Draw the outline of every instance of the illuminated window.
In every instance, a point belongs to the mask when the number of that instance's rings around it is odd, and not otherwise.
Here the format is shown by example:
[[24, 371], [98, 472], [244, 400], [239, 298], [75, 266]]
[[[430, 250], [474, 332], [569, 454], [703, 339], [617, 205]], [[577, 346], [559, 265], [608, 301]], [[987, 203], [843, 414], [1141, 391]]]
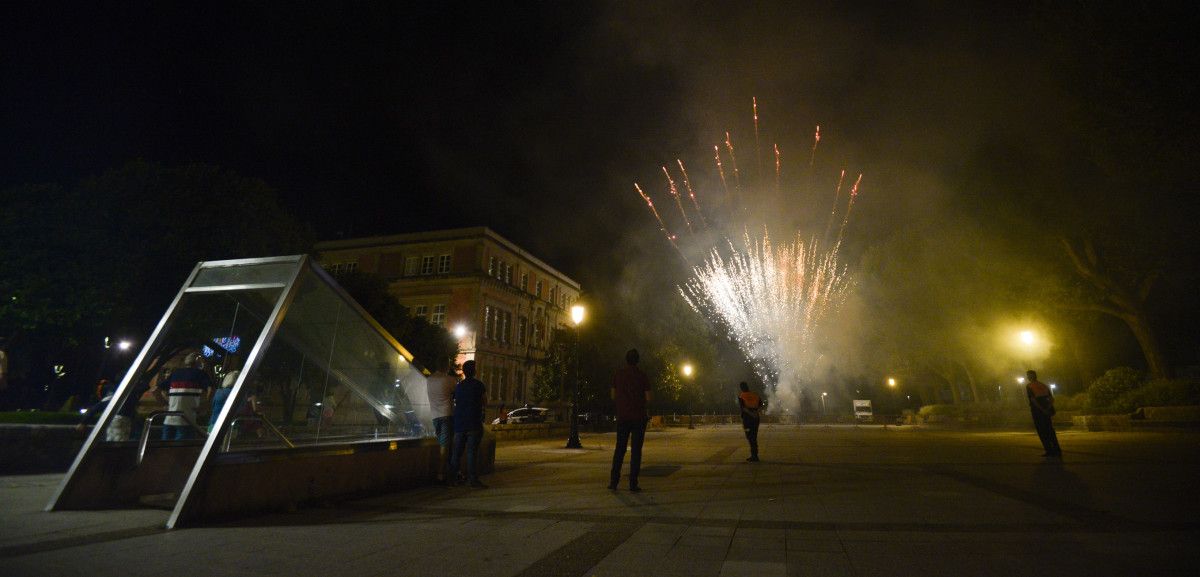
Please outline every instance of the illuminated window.
[[413, 256], [411, 257], [407, 257], [405, 263], [405, 276], [416, 276], [419, 272], [420, 258]]
[[517, 327], [517, 345], [525, 345], [527, 340], [528, 320], [526, 317], [522, 316], [518, 318]]
[[430, 321], [433, 325], [440, 326], [444, 326], [446, 315], [446, 304], [438, 304], [434, 305], [432, 314]]
[[419, 318], [425, 319], [428, 313], [428, 309], [427, 305], [416, 305], [413, 310], [413, 316]]
[[434, 256], [422, 256], [421, 275], [428, 275], [434, 272]]
[[451, 255], [446, 254], [438, 256], [438, 263], [437, 272], [440, 274], [445, 274], [450, 272], [451, 268]]
[[520, 276], [520, 287], [523, 292], [528, 292], [529, 288], [529, 280], [528, 273], [522, 273]]
[[535, 284], [535, 297], [540, 298], [542, 297], [543, 289], [543, 283], [541, 280], [537, 280]]
[[512, 284], [512, 268], [511, 264], [506, 263], [504, 267], [504, 280], [505, 284], [510, 285]]
[[495, 276], [496, 272], [497, 260], [495, 257], [490, 257], [489, 261], [488, 272], [487, 271], [488, 276]]

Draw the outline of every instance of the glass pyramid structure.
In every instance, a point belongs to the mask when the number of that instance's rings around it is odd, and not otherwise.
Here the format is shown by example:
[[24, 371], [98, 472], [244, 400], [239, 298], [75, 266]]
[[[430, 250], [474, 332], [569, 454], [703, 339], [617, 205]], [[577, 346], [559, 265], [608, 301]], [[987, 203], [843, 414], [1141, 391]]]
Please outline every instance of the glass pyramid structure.
[[423, 371], [413, 364], [413, 356], [369, 316], [336, 282], [307, 255], [201, 262], [194, 269], [124, 378], [96, 427], [89, 436], [47, 509], [90, 508], [136, 501], [157, 490], [175, 500], [168, 527], [175, 526], [214, 461], [233, 455], [424, 438], [432, 435]]

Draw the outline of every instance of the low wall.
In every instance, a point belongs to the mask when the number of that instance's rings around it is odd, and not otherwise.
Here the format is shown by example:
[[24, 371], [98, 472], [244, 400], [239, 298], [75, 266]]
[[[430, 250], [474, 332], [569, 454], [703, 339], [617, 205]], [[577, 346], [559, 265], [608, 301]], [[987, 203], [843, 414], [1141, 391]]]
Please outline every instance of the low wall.
[[85, 439], [84, 435], [76, 431], [74, 425], [52, 425], [0, 424], [0, 475], [42, 473], [67, 471]]
[[561, 437], [565, 439], [569, 434], [569, 423], [545, 422], [543, 423], [501, 424], [490, 425], [491, 433], [497, 442], [527, 439], [535, 439]]

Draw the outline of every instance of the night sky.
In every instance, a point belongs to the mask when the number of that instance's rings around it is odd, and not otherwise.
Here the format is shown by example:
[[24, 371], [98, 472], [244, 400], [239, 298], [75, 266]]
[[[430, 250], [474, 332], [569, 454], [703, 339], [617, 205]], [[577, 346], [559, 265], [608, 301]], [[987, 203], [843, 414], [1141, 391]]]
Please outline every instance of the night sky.
[[[600, 292], [649, 275], [672, 255], [631, 186], [636, 180], [662, 194], [660, 166], [680, 158], [695, 167], [697, 183], [712, 184], [711, 151], [728, 129], [744, 152], [752, 150], [751, 97], [758, 97], [764, 142], [781, 144], [787, 169], [804, 166], [815, 125], [823, 127], [817, 176], [828, 181], [842, 168], [866, 174], [854, 239], [864, 246], [905, 222], [954, 205], [968, 192], [954, 186], [971, 156], [995, 142], [1018, 143], [1031, 154], [1051, 158], [1078, 137], [1079, 93], [1057, 64], [1096, 53], [1138, 71], [1136, 113], [1177, 147], [1193, 145], [1196, 41], [1186, 8], [1097, 10], [1090, 2], [1063, 6], [949, 2], [779, 3], [591, 2], [166, 3], [141, 1], [5, 7], [0, 20], [0, 185], [85, 178], [135, 158], [170, 164], [195, 161], [216, 164], [269, 182], [285, 207], [327, 239], [486, 224]], [[1187, 212], [1195, 209], [1194, 185], [1173, 189]], [[786, 209], [805, 212], [814, 199], [798, 195]]]

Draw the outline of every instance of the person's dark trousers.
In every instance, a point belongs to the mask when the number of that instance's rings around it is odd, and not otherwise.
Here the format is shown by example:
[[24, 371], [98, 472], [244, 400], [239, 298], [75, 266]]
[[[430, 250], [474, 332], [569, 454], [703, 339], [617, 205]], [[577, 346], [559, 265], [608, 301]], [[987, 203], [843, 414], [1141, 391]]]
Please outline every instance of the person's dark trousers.
[[457, 431], [454, 436], [454, 448], [450, 464], [450, 471], [456, 474], [460, 470], [464, 448], [466, 452], [467, 476], [468, 482], [474, 483], [478, 481], [477, 466], [477, 454], [483, 432], [480, 428], [466, 431]]
[[642, 446], [644, 442], [646, 424], [646, 420], [630, 421], [618, 420], [617, 425], [617, 436], [610, 476], [610, 486], [615, 487], [619, 482], [627, 444], [631, 444], [629, 484], [631, 488], [638, 487], [638, 478], [640, 471]]
[[747, 439], [749, 443], [752, 458], [758, 458], [758, 446], [757, 437], [760, 423], [760, 419], [750, 417], [742, 415], [743, 428]]
[[1052, 418], [1043, 411], [1036, 407], [1030, 409], [1036, 430], [1046, 453], [1050, 455], [1060, 455], [1061, 451], [1052, 422]]

